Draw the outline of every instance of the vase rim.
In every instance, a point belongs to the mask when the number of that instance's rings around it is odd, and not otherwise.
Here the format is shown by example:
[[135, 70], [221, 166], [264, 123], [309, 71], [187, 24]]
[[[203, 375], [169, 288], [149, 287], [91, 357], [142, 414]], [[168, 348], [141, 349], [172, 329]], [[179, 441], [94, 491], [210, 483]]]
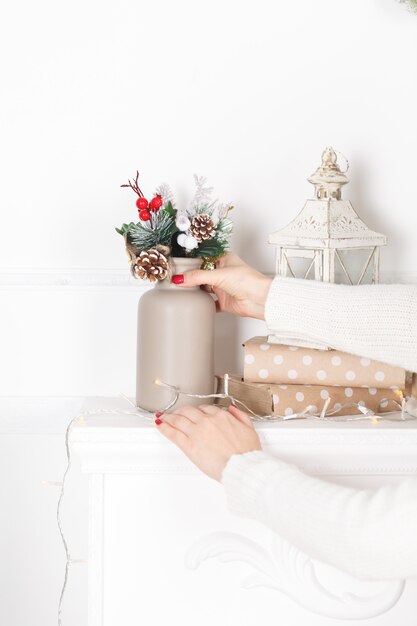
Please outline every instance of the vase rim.
[[[171, 270], [173, 274], [181, 274], [190, 270], [199, 269], [203, 260], [202, 257], [179, 257], [171, 256]], [[155, 286], [159, 289], [164, 289], [168, 288], [173, 289], [178, 289], [179, 291], [187, 291], [200, 289], [198, 286], [193, 287], [189, 287], [185, 290], [176, 284], [172, 283], [169, 275], [164, 279], [157, 282]]]
[[200, 261], [201, 263], [202, 257], [184, 257], [172, 256], [171, 258], [174, 260], [178, 260], [181, 262], [191, 262]]
[[182, 266], [183, 267], [188, 267], [192, 269], [200, 267], [203, 260], [201, 257], [192, 257], [194, 258], [186, 257], [173, 257], [175, 256], [171, 257], [174, 267]]

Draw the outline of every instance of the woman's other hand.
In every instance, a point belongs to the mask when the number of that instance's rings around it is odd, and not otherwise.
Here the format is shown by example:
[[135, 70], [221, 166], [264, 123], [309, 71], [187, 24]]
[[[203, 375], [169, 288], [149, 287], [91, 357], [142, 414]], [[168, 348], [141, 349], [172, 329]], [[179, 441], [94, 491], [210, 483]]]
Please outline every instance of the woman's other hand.
[[260, 440], [248, 415], [233, 405], [226, 410], [213, 405], [203, 404], [198, 407], [186, 406], [176, 410], [172, 413], [166, 413], [157, 417], [156, 422], [158, 429], [165, 437], [178, 446], [197, 467], [210, 477], [220, 482], [223, 470], [232, 455], [261, 449]]
[[200, 286], [217, 296], [216, 307], [217, 312], [227, 312], [239, 316], [264, 320], [265, 303], [272, 279], [254, 269], [233, 253], [227, 253], [218, 260], [216, 270], [191, 270], [173, 277], [173, 282], [185, 288], [189, 287]]

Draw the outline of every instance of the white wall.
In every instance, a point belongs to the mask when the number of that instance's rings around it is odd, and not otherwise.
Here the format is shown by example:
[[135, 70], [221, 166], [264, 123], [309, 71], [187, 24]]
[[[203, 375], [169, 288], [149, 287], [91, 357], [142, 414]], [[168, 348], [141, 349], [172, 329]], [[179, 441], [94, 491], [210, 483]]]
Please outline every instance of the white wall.
[[136, 216], [132, 194], [118, 187], [139, 168], [147, 194], [162, 180], [169, 181], [182, 200], [190, 191], [193, 171], [207, 175], [221, 198], [234, 200], [236, 225], [235, 249], [250, 261], [272, 269], [272, 252], [264, 244], [268, 232], [289, 220], [300, 207], [312, 188], [304, 179], [314, 170], [324, 145], [332, 144], [351, 158], [352, 185], [346, 190], [370, 225], [390, 234], [391, 246], [384, 256], [384, 265], [406, 268], [417, 263], [417, 250], [408, 224], [415, 219], [416, 110], [417, 90], [417, 19], [395, 0], [278, 0], [252, 2], [214, 0], [210, 2], [154, 0], [150, 2], [78, 0], [65, 4], [49, 0], [9, 2], [2, 20], [0, 43], [3, 66], [1, 86], [1, 194], [2, 216], [0, 267], [125, 267], [125, 258], [113, 226]]
[[[317, 167], [322, 148], [330, 143], [350, 157], [352, 182], [345, 192], [370, 226], [389, 235], [389, 246], [382, 255], [382, 270], [397, 276], [417, 269], [415, 186], [417, 85], [417, 19], [395, 0], [227, 0], [193, 1], [75, 0], [65, 3], [54, 0], [10, 0], [2, 6], [0, 26], [0, 145], [0, 396], [87, 395], [133, 394], [134, 382], [136, 302], [144, 287], [130, 283], [122, 241], [112, 228], [135, 217], [134, 197], [118, 186], [139, 168], [147, 195], [163, 180], [171, 183], [181, 203], [190, 196], [193, 172], [207, 175], [221, 198], [236, 203], [234, 250], [264, 272], [273, 270], [273, 250], [265, 244], [269, 232], [289, 222], [312, 192], [305, 179]], [[7, 600], [2, 603], [0, 623], [23, 626], [46, 626], [56, 625], [56, 604], [63, 573], [63, 554], [54, 520], [57, 491], [42, 485], [42, 480], [60, 480], [65, 462], [63, 439], [64, 423], [79, 410], [69, 400], [47, 412], [41, 401], [3, 398], [0, 408], [1, 503], [8, 514], [3, 520], [1, 584]], [[217, 368], [232, 370], [241, 363], [240, 340], [264, 330], [262, 323], [219, 316]], [[51, 432], [41, 424], [48, 415]]]
[[[263, 271], [273, 271], [273, 250], [265, 243], [269, 232], [289, 222], [312, 192], [305, 179], [317, 167], [323, 147], [331, 143], [351, 159], [351, 183], [344, 192], [371, 227], [389, 235], [389, 245], [382, 255], [382, 270], [400, 273], [417, 269], [415, 186], [417, 77], [417, 18], [395, 0], [282, 0], [251, 2], [216, 0], [209, 2], [155, 0], [151, 2], [78, 0], [65, 4], [49, 0], [8, 2], [0, 27], [0, 50], [3, 60], [0, 100], [1, 125], [0, 184], [1, 215], [0, 246], [2, 333], [1, 394], [101, 394], [133, 391], [134, 317], [140, 286], [120, 287], [118, 280], [128, 270], [121, 239], [113, 227], [136, 217], [133, 194], [118, 186], [140, 168], [145, 193], [150, 194], [160, 181], [170, 181], [181, 203], [191, 194], [193, 172], [208, 176], [219, 197], [236, 203], [234, 250]], [[93, 276], [88, 286], [53, 289], [64, 269], [72, 276]], [[227, 321], [239, 337], [252, 333], [253, 326]], [[99, 286], [107, 270], [110, 288]], [[47, 276], [47, 286], [40, 290], [33, 287]], [[233, 363], [239, 363], [240, 353], [236, 352]], [[30, 288], [15, 287], [25, 281]]]

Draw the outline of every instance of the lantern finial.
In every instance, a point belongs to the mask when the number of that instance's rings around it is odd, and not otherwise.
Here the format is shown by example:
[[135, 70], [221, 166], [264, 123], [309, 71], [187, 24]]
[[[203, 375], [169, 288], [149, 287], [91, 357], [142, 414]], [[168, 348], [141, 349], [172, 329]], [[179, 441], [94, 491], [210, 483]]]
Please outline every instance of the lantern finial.
[[337, 163], [337, 157], [336, 153], [332, 147], [326, 147], [322, 154], [322, 168], [335, 170], [340, 172], [340, 169]]
[[335, 151], [332, 147], [326, 147], [322, 154], [322, 163], [312, 175], [308, 179], [314, 186], [316, 199], [322, 199], [333, 198], [339, 200], [341, 199], [341, 187], [349, 182], [349, 180], [344, 172], [341, 171], [337, 160], [337, 155]]

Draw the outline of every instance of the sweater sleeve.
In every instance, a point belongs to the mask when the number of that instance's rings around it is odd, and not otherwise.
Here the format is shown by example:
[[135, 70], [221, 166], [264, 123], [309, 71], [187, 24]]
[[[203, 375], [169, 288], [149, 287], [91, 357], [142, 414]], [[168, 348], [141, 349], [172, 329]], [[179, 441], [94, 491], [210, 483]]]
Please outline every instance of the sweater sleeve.
[[410, 371], [417, 371], [417, 284], [378, 284], [353, 286], [301, 279], [276, 276], [271, 283], [265, 305], [265, 320], [270, 333], [324, 343], [335, 349], [405, 368]]
[[399, 484], [384, 486], [375, 490], [359, 490], [333, 484], [306, 474], [297, 468], [261, 450], [232, 455], [224, 469], [221, 481], [225, 488], [229, 509], [237, 515], [253, 518], [263, 523], [309, 556], [348, 572], [359, 578], [389, 579], [417, 577], [417, 477], [408, 477]]

